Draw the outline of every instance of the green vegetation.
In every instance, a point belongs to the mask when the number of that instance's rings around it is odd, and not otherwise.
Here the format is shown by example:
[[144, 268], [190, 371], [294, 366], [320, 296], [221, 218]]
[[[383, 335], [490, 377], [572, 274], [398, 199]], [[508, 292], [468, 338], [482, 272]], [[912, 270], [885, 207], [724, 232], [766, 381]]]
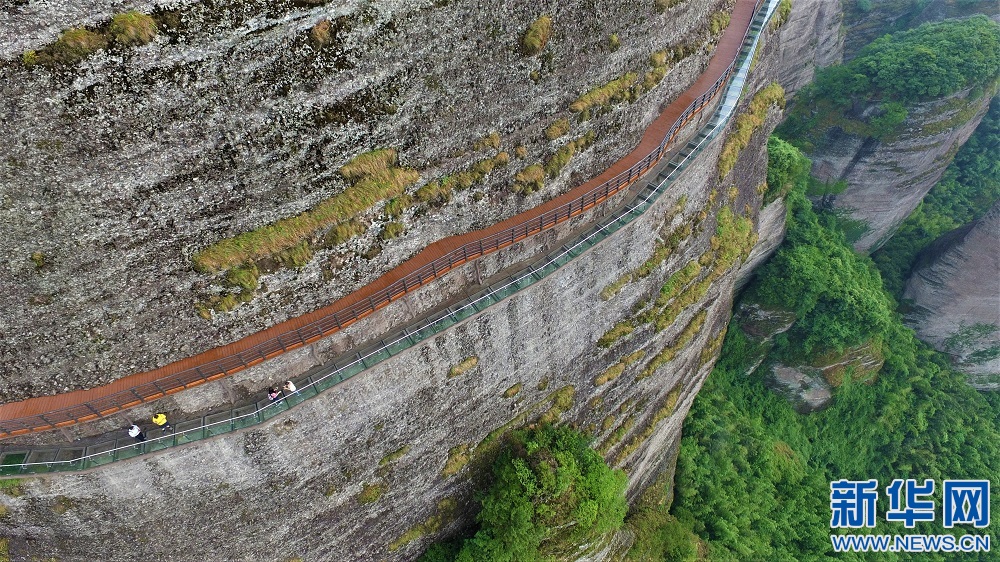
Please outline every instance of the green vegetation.
[[408, 530], [402, 535], [389, 544], [389, 551], [393, 552], [413, 541], [426, 535], [435, 533], [440, 530], [443, 525], [455, 519], [458, 513], [458, 504], [453, 498], [444, 498], [438, 502], [435, 512], [421, 523]]
[[476, 141], [473, 145], [473, 150], [480, 151], [490, 147], [495, 149], [499, 149], [501, 140], [500, 137], [499, 132], [493, 131]]
[[635, 326], [631, 320], [624, 320], [619, 322], [598, 339], [597, 346], [604, 348], [610, 347], [614, 344], [635, 330]]
[[734, 127], [725, 142], [719, 160], [719, 179], [726, 177], [732, 170], [735, 165], [741, 151], [748, 146], [753, 133], [763, 126], [769, 108], [775, 105], [781, 108], [785, 106], [784, 91], [778, 83], [772, 83], [758, 92], [750, 102], [747, 110], [736, 118]]
[[309, 35], [310, 40], [315, 47], [320, 48], [324, 47], [332, 43], [333, 40], [332, 25], [329, 19], [323, 18], [310, 28]]
[[[804, 182], [799, 165], [768, 172], [795, 186], [789, 196], [789, 216], [787, 240], [742, 297], [795, 311], [799, 319], [790, 331], [776, 338], [771, 357], [791, 357], [806, 361], [826, 351], [857, 344], [878, 344], [885, 361], [877, 379], [865, 382], [845, 379], [827, 410], [803, 416], [763, 384], [761, 370], [747, 377], [748, 367], [758, 361], [760, 352], [737, 327], [726, 333], [721, 358], [699, 394], [686, 421], [677, 469], [673, 519], [655, 504], [642, 504], [628, 523], [638, 532], [631, 559], [684, 560], [705, 552], [714, 560], [818, 560], [832, 553], [829, 538], [829, 482], [842, 478], [857, 480], [875, 478], [884, 483], [905, 474], [936, 479], [993, 479], [1000, 475], [1000, 449], [994, 445], [1000, 436], [999, 397], [974, 391], [948, 364], [948, 359], [918, 342], [895, 314], [871, 261], [854, 253], [830, 217], [815, 214], [803, 194]], [[914, 531], [880, 519], [878, 533], [939, 533], [939, 525], [920, 523]], [[788, 154], [770, 160], [770, 165], [799, 159]], [[943, 556], [921, 554], [919, 559], [946, 560]], [[866, 556], [837, 555], [844, 560], [863, 560]], [[662, 499], [665, 487], [656, 487], [651, 493]], [[642, 558], [644, 552], [655, 552], [652, 558]], [[886, 560], [911, 559], [900, 555]]]
[[731, 20], [731, 16], [729, 12], [720, 11], [712, 14], [709, 23], [709, 28], [710, 34], [714, 36], [722, 33], [728, 26]]
[[674, 7], [684, 2], [686, 0], [655, 0], [655, 6], [658, 11], [662, 12]]
[[396, 450], [389, 453], [382, 458], [379, 463], [380, 466], [384, 466], [397, 460], [408, 453], [411, 449], [410, 445], [404, 445]]
[[523, 387], [523, 383], [518, 382], [506, 389], [502, 395], [506, 398], [511, 398], [519, 394]]
[[470, 460], [471, 444], [462, 444], [450, 449], [447, 461], [442, 471], [442, 476], [447, 477], [456, 474], [467, 465]]
[[619, 38], [617, 34], [611, 34], [608, 41], [608, 47], [610, 51], [615, 51], [619, 49], [621, 44]]
[[779, 28], [788, 21], [792, 7], [792, 0], [781, 0], [778, 6], [777, 13], [773, 18], [771, 24], [771, 29], [774, 30]]
[[[850, 134], [883, 140], [893, 138], [908, 115], [907, 107], [914, 102], [941, 98], [967, 88], [985, 88], [995, 84], [1000, 73], [1000, 25], [982, 15], [966, 19], [924, 24], [914, 29], [884, 36], [872, 42], [847, 64], [828, 67], [817, 72], [815, 82], [800, 90], [788, 119], [779, 129], [779, 135], [809, 152], [825, 140], [827, 131], [836, 126]], [[860, 113], [874, 105], [879, 107], [869, 115]]]
[[384, 241], [391, 240], [400, 236], [405, 232], [405, 225], [399, 222], [390, 222], [385, 225], [380, 237]]
[[477, 365], [479, 360], [477, 356], [470, 356], [451, 368], [448, 374], [448, 378], [453, 378], [461, 375], [469, 371]]
[[517, 193], [526, 195], [541, 190], [544, 184], [545, 170], [541, 165], [536, 163], [525, 167], [514, 176], [515, 183], [512, 189]]
[[758, 281], [748, 289], [749, 298], [768, 306], [789, 309], [800, 319], [789, 332], [777, 338], [776, 349], [777, 354], [823, 352], [833, 350], [841, 352], [846, 348], [864, 343], [884, 333], [894, 322], [893, 301], [884, 294], [878, 272], [870, 261], [859, 257], [847, 243], [842, 233], [834, 227], [830, 216], [817, 216], [801, 190], [795, 190], [788, 197], [788, 230], [784, 244], [770, 261], [759, 270]]
[[384, 199], [401, 195], [405, 188], [419, 180], [419, 174], [414, 170], [396, 166], [396, 151], [392, 149], [381, 149], [357, 156], [342, 167], [339, 174], [352, 184], [341, 193], [325, 200], [312, 209], [293, 217], [286, 218], [254, 230], [217, 242], [195, 254], [192, 259], [197, 270], [204, 272], [217, 272], [284, 252], [292, 252], [294, 258], [300, 258], [304, 255], [301, 249], [307, 238], [317, 231], [350, 221], [361, 212], [365, 211]]
[[561, 147], [545, 162], [544, 169], [545, 173], [550, 177], [556, 177], [569, 162], [576, 153], [585, 150], [594, 142], [596, 135], [593, 131], [589, 131], [573, 141], [569, 142]]
[[901, 297], [905, 283], [920, 253], [940, 236], [979, 218], [1000, 198], [1000, 161], [995, 157], [1000, 151], [1000, 98], [994, 98], [985, 117], [969, 140], [959, 151], [937, 185], [930, 191], [921, 204], [905, 221], [890, 240], [872, 256], [880, 271], [886, 287], [897, 299]]
[[9, 539], [5, 538], [0, 538], [0, 562], [10, 562], [9, 545]]
[[553, 21], [549, 15], [542, 15], [528, 26], [521, 40], [521, 47], [523, 53], [530, 56], [540, 53], [544, 48], [550, 38], [552, 33]]
[[386, 485], [382, 483], [371, 484], [365, 483], [363, 486], [362, 490], [357, 497], [358, 502], [364, 504], [375, 503], [380, 499], [387, 489]]
[[595, 543], [622, 526], [627, 507], [624, 496], [626, 477], [621, 471], [612, 471], [590, 446], [584, 436], [568, 428], [544, 425], [535, 429], [515, 431], [493, 465], [492, 486], [480, 497], [481, 509], [477, 517], [479, 527], [474, 536], [459, 543], [435, 545], [420, 558], [421, 562], [540, 562], [577, 553], [580, 546]]
[[104, 35], [81, 28], [76, 28], [64, 31], [55, 42], [37, 51], [26, 51], [22, 57], [22, 63], [28, 68], [36, 64], [51, 67], [76, 64], [96, 52], [107, 47], [107, 41]]
[[619, 78], [611, 81], [602, 86], [596, 87], [581, 96], [570, 105], [570, 110], [576, 113], [580, 113], [595, 108], [606, 107], [616, 102], [623, 101], [631, 101], [632, 87], [636, 82], [639, 76], [635, 73], [627, 73]]
[[41, 270], [47, 263], [45, 254], [43, 252], [38, 251], [31, 253], [30, 258], [34, 265], [36, 270]]
[[125, 13], [115, 15], [112, 19], [108, 28], [108, 37], [120, 46], [135, 46], [144, 45], [152, 41], [158, 33], [156, 21], [148, 15], [133, 10]]
[[565, 118], [561, 118], [551, 124], [544, 132], [545, 136], [548, 140], [554, 140], [563, 136], [569, 132], [570, 126], [569, 120]]
[[768, 140], [767, 146], [768, 158], [766, 190], [764, 194], [764, 204], [783, 198], [794, 189], [806, 191], [811, 167], [811, 162], [797, 148], [776, 136], [771, 135]]

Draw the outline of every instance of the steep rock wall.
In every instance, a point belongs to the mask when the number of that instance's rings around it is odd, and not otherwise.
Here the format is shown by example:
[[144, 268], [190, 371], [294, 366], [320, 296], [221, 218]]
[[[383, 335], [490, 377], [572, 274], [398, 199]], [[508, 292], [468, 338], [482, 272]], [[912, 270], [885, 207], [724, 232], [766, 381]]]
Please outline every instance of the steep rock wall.
[[829, 133], [822, 146], [807, 154], [813, 160], [812, 175], [818, 179], [831, 184], [846, 182], [846, 188], [838, 194], [824, 196], [820, 204], [833, 209], [853, 223], [855, 250], [869, 252], [878, 248], [909, 215], [938, 180], [958, 149], [975, 130], [989, 106], [990, 94], [965, 90], [941, 100], [916, 104], [909, 108], [909, 114], [898, 137], [885, 141], [849, 134], [839, 129]]
[[775, 61], [776, 78], [781, 83], [789, 97], [801, 88], [812, 81], [817, 67], [823, 67], [840, 62], [842, 57], [844, 37], [841, 30], [844, 15], [842, 3], [822, 0], [793, 0], [792, 8], [787, 22], [780, 28], [776, 45], [778, 52]]
[[[663, 282], [687, 265], [702, 258], [707, 276], [722, 207], [748, 214], [756, 225], [766, 164], [765, 138], [779, 116], [772, 111], [723, 183], [719, 181], [716, 161], [726, 135], [716, 138], [649, 212], [549, 277], [426, 342], [388, 360], [259, 427], [88, 472], [22, 480], [19, 495], [0, 495], [8, 516], [0, 520], [0, 536], [10, 537], [13, 557], [55, 556], [62, 560], [111, 560], [282, 560], [297, 556], [310, 560], [411, 560], [435, 537], [454, 533], [470, 524], [470, 498], [499, 429], [528, 423], [542, 416], [574, 424], [596, 436], [598, 450], [629, 473], [630, 497], [671, 468], [683, 418], [714, 361], [729, 314], [732, 290], [741, 266], [722, 269], [660, 332], [646, 325], [602, 348], [595, 343], [620, 321], [634, 317], [637, 304], [655, 299]], [[430, 300], [441, 299], [440, 290], [413, 294], [342, 333], [240, 374], [242, 378], [273, 379], [332, 355], [420, 310]], [[557, 243], [580, 222], [493, 255], [483, 266], [487, 276]], [[605, 289], [648, 261], [666, 234], [687, 227], [693, 228], [649, 275], [623, 284], [606, 300]], [[207, 403], [224, 394], [220, 381], [171, 398], [176, 405], [199, 397]], [[612, 378], [607, 370], [640, 351], [644, 354]], [[477, 365], [456, 376], [449, 376], [453, 367], [474, 355]], [[472, 269], [448, 274], [455, 285], [473, 276]], [[432, 530], [422, 524], [438, 513], [444, 523]], [[169, 527], [155, 523], [169, 513]], [[678, 299], [698, 284], [692, 280]]]
[[1000, 388], [1000, 251], [1000, 203], [996, 203], [987, 214], [973, 224], [946, 235], [929, 248], [907, 282], [904, 297], [913, 306], [906, 316], [907, 323], [917, 332], [919, 337], [952, 357], [958, 369], [968, 374], [970, 383], [977, 388], [995, 390]]
[[[7, 140], [0, 148], [0, 241], [4, 252], [0, 280], [0, 400], [8, 401], [102, 384], [242, 337], [350, 292], [436, 239], [492, 224], [583, 181], [627, 151], [664, 102], [672, 99], [700, 73], [714, 46], [707, 32], [709, 15], [725, 4], [686, 1], [660, 14], [651, 0], [579, 4], [571, 1], [494, 3], [482, 2], [245, 2], [131, 3], [96, 1], [63, 3], [20, 3], [0, 15], [0, 96]], [[418, 205], [401, 218], [408, 232], [384, 244], [378, 238], [386, 221], [379, 204], [359, 218], [365, 233], [330, 248], [315, 248], [313, 259], [300, 269], [283, 268], [263, 276], [253, 301], [203, 320], [194, 305], [219, 294], [222, 276], [194, 272], [191, 254], [217, 241], [299, 213], [346, 188], [336, 170], [354, 155], [386, 145], [399, 149], [402, 163], [420, 170], [423, 182], [462, 169], [500, 149], [509, 152], [512, 161], [441, 209]], [[97, 30], [114, 14], [135, 7], [174, 23], [147, 46], [103, 50], [68, 68], [24, 67], [21, 52], [42, 49], [64, 29], [85, 24]], [[632, 71], [646, 72], [652, 52], [684, 46], [689, 48], [658, 86], [631, 102], [617, 103], [579, 123], [567, 106], [580, 95]], [[538, 193], [523, 198], [510, 192], [513, 173], [590, 130], [598, 140]], [[553, 35], [540, 55], [525, 57], [518, 42], [528, 25], [543, 12], [553, 16]], [[309, 38], [311, 28], [325, 18], [332, 22], [330, 44], [320, 50]], [[542, 131], [560, 116], [573, 119], [568, 136], [548, 142]], [[498, 132], [499, 148], [473, 146], [490, 132]], [[525, 146], [524, 160], [514, 158], [516, 146]]]

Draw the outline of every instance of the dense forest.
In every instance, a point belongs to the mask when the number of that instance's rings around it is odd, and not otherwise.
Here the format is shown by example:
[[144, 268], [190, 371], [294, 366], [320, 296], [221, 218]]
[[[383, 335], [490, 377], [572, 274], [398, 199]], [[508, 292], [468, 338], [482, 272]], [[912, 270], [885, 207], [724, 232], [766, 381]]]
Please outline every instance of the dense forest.
[[[674, 483], [662, 480], [649, 488], [626, 515], [624, 474], [610, 469], [582, 435], [568, 428], [545, 426], [514, 432], [492, 464], [491, 486], [479, 495], [480, 508], [475, 535], [432, 546], [420, 562], [526, 562], [563, 559], [580, 546], [600, 547], [611, 531], [626, 529], [633, 542], [623, 557], [631, 561], [658, 562], [690, 560], [946, 560], [949, 554], [833, 554], [830, 538], [830, 481], [877, 479], [883, 488], [896, 478], [1000, 480], [1000, 396], [973, 390], [943, 356], [917, 340], [901, 320], [896, 300], [919, 253], [942, 234], [977, 219], [1000, 195], [1000, 100], [994, 99], [988, 115], [926, 200], [873, 259], [853, 251], [836, 216], [815, 210], [807, 195], [817, 182], [809, 175], [810, 163], [798, 147], [814, 148], [826, 127], [851, 127], [876, 138], [889, 138], [906, 116], [907, 103], [944, 96], [965, 88], [994, 89], [1000, 69], [1000, 26], [983, 17], [925, 25], [876, 40], [846, 64], [819, 71], [815, 84], [801, 91], [788, 120], [779, 130], [791, 139], [769, 138], [766, 203], [784, 197], [788, 208], [786, 240], [739, 297], [741, 302], [794, 314], [795, 323], [765, 348], [734, 322], [727, 333], [718, 362], [687, 417]], [[764, 384], [770, 363], [801, 364], [865, 345], [883, 361], [875, 377], [846, 377], [836, 382], [834, 396], [826, 410], [804, 415]], [[860, 532], [942, 534], [941, 522], [918, 523], [914, 530], [884, 519], [884, 508], [875, 529]], [[856, 108], [875, 101], [880, 110], [865, 118], [849, 117]], [[946, 532], [992, 534], [993, 529], [958, 528]], [[962, 559], [992, 559], [987, 553]]]
[[[1000, 398], [973, 390], [942, 356], [915, 339], [891, 308], [892, 298], [882, 287], [872, 260], [854, 253], [831, 218], [817, 215], [799, 187], [789, 195], [789, 230], [786, 242], [745, 293], [743, 298], [784, 305], [800, 314], [795, 327], [779, 339], [772, 355], [785, 356], [821, 352], [866, 340], [876, 342], [886, 361], [874, 382], [846, 382], [838, 388], [829, 409], [804, 416], [764, 385], [760, 369], [746, 377], [756, 349], [737, 325], [728, 332], [719, 362], [698, 397], [686, 422], [677, 472], [674, 516], [706, 542], [712, 560], [811, 560], [831, 555], [829, 520], [829, 482], [843, 478], [858, 480], [873, 478], [886, 485], [894, 478], [991, 479], [1000, 475]], [[880, 521], [876, 533], [902, 533], [902, 525]], [[940, 521], [907, 532], [941, 533]], [[883, 560], [907, 559], [905, 554], [885, 554]], [[921, 560], [945, 559], [922, 553]], [[862, 559], [838, 553], [839, 560]], [[803, 177], [791, 182], [802, 186]]]
[[[830, 482], [841, 479], [858, 480], [877, 479], [883, 488], [895, 478], [934, 479], [995, 479], [1000, 474], [1000, 396], [974, 391], [944, 356], [920, 342], [902, 322], [895, 303], [920, 252], [941, 235], [979, 218], [1000, 195], [1000, 101], [994, 99], [987, 117], [927, 198], [872, 260], [853, 251], [836, 217], [816, 211], [805, 195], [816, 182], [808, 176], [808, 162], [796, 147], [814, 150], [832, 126], [888, 141], [906, 117], [907, 104], [972, 88], [974, 97], [995, 89], [1000, 61], [1000, 28], [985, 18], [930, 24], [876, 40], [846, 64], [818, 71], [816, 82], [799, 93], [787, 121], [777, 130], [791, 141], [773, 137], [769, 143], [768, 185], [788, 188], [788, 234], [785, 242], [742, 295], [741, 301], [794, 312], [797, 322], [765, 351], [737, 325], [731, 326], [718, 361], [686, 420], [676, 479], [671, 534], [681, 539], [695, 535], [699, 553], [712, 560], [945, 560], [950, 554], [833, 554], [830, 539]], [[766, 387], [763, 376], [770, 361], [801, 364], [864, 343], [885, 361], [874, 379], [843, 380], [827, 409], [813, 414], [798, 414], [790, 403]], [[944, 532], [940, 520], [908, 530], [898, 523], [886, 522], [880, 513], [877, 528], [860, 532], [887, 534]], [[693, 548], [675, 548], [654, 560], [692, 560]], [[861, 118], [857, 110], [874, 104], [879, 108]], [[955, 528], [955, 534], [993, 531]], [[762, 353], [768, 353], [763, 367], [753, 370]]]
[[828, 140], [827, 132], [835, 128], [863, 137], [892, 140], [908, 116], [908, 107], [915, 102], [942, 98], [968, 88], [972, 99], [993, 94], [1000, 71], [1000, 26], [985, 16], [979, 15], [968, 19], [924, 24], [914, 29], [880, 37], [861, 50], [856, 57], [844, 64], [831, 66], [817, 71], [814, 82], [799, 91], [786, 120], [777, 130], [781, 136], [807, 152], [820, 148]]

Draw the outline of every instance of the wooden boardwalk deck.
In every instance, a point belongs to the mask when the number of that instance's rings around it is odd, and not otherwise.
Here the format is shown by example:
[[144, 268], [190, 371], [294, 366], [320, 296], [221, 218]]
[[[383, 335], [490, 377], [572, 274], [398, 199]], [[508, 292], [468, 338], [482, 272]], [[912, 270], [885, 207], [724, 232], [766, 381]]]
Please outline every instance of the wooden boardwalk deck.
[[[175, 362], [160, 368], [127, 376], [107, 385], [0, 405], [0, 438], [90, 421], [239, 371], [334, 333], [460, 265], [548, 229], [601, 203], [635, 181], [661, 157], [677, 131], [710, 101], [709, 96], [735, 61], [760, 0], [738, 0], [729, 26], [724, 33], [707, 68], [694, 84], [668, 105], [646, 130], [635, 148], [595, 178], [541, 205], [481, 230], [446, 238], [431, 244], [414, 256], [367, 285], [327, 306], [281, 323], [236, 341]], [[694, 102], [697, 110], [685, 116]]]

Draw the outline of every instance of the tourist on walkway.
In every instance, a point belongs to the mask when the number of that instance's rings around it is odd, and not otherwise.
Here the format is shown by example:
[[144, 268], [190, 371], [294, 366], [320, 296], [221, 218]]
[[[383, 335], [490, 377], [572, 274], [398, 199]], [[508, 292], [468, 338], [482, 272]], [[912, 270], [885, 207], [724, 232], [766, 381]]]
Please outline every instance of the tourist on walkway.
[[274, 387], [269, 387], [267, 395], [268, 399], [272, 402], [278, 399], [280, 396], [278, 389]]
[[287, 396], [286, 392], [289, 394], [293, 393], [297, 390], [296, 387], [292, 381], [289, 380], [285, 382], [282, 391], [282, 395]]
[[169, 429], [172, 429], [172, 425], [168, 422], [166, 414], [161, 412], [162, 413], [157, 413], [152, 416], [152, 422], [161, 428], [163, 434]]
[[146, 437], [142, 430], [137, 425], [133, 424], [128, 430], [128, 435], [133, 438], [140, 443], [145, 441]]

